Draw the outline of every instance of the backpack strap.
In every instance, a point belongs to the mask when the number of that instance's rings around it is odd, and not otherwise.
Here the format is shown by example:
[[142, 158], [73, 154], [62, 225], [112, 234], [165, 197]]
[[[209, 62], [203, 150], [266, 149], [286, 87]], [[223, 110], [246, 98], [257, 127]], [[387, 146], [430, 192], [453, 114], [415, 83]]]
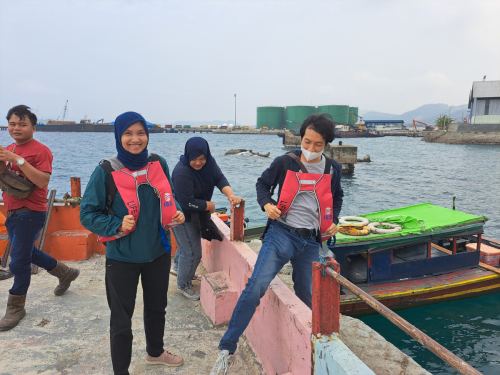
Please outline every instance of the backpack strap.
[[[105, 215], [113, 215], [112, 204], [113, 204], [115, 195], [116, 195], [117, 189], [115, 182], [112, 176], [112, 173], [114, 170], [109, 160], [105, 159], [98, 164], [103, 168], [107, 175], [107, 191], [106, 196]], [[159, 161], [161, 157], [157, 154], [151, 153], [150, 155], [152, 161]]]
[[331, 169], [332, 165], [331, 159], [329, 157], [325, 157], [325, 167], [324, 174], [330, 174]]
[[308, 173], [308, 172], [306, 168], [300, 159], [300, 157], [295, 154], [291, 152], [287, 154], [285, 154], [291, 157], [299, 166], [301, 170], [302, 173]]
[[117, 189], [115, 182], [111, 174], [114, 170], [109, 160], [103, 159], [99, 164], [100, 167], [103, 168], [106, 173], [107, 177], [107, 182], [106, 201], [104, 213], [107, 215], [112, 215], [113, 213], [112, 206]]

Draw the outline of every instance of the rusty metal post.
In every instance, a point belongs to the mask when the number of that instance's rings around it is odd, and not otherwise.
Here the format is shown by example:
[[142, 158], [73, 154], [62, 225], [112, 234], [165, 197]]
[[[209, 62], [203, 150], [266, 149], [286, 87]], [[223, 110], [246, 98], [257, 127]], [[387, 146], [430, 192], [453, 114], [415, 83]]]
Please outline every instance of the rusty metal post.
[[244, 206], [245, 208], [245, 203], [243, 200], [238, 207], [231, 204], [231, 210], [230, 233], [230, 241], [237, 241], [242, 242], [244, 239], [244, 217], [245, 213]]
[[81, 191], [81, 182], [79, 177], [71, 177], [71, 197], [73, 198], [82, 196]]
[[333, 259], [325, 263], [313, 262], [312, 267], [313, 276], [312, 283], [312, 334], [317, 337], [319, 334], [329, 336], [333, 333], [339, 333], [340, 321], [340, 284], [334, 279], [324, 272], [325, 267], [333, 268], [336, 272], [340, 272], [340, 265]]
[[478, 239], [477, 242], [477, 251], [480, 251], [481, 248], [482, 236], [481, 234], [478, 234], [477, 239]]

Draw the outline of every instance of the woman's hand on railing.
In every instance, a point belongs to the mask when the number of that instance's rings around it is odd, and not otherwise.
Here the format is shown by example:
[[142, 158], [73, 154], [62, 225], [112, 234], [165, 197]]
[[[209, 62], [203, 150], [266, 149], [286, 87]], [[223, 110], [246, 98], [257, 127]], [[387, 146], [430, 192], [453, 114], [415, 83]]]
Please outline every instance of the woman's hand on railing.
[[183, 213], [184, 212], [178, 211], [173, 215], [172, 220], [178, 224], [183, 224], [185, 221], [185, 217]]
[[234, 195], [230, 195], [226, 197], [228, 198], [228, 201], [232, 204], [230, 205], [238, 206], [243, 200], [244, 202], [244, 198], [241, 198]]

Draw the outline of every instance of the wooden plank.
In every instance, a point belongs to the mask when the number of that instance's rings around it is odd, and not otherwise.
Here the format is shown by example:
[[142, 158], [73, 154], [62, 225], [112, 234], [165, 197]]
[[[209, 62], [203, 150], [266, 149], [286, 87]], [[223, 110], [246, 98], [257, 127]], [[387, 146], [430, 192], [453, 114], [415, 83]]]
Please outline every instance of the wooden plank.
[[[500, 269], [497, 268], [483, 263], [481, 262], [479, 262], [479, 267], [483, 268], [484, 269], [495, 273], [500, 275]], [[452, 251], [449, 250], [443, 247], [436, 245], [437, 244], [432, 244], [431, 246], [436, 249], [446, 253], [448, 254], [452, 254]]]

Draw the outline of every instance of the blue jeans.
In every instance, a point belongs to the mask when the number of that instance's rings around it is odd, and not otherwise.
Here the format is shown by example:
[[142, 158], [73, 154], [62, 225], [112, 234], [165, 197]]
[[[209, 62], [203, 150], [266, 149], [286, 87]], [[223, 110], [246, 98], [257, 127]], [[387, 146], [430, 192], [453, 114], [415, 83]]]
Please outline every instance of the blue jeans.
[[201, 234], [199, 230], [195, 229], [190, 222], [184, 222], [183, 224], [172, 227], [178, 247], [174, 261], [174, 267], [177, 262], [177, 284], [179, 289], [187, 289], [192, 287], [192, 280], [195, 274], [197, 268], [201, 260], [202, 255], [201, 240]]
[[9, 266], [10, 272], [14, 274], [14, 283], [9, 292], [13, 295], [20, 296], [27, 293], [31, 279], [31, 264], [34, 264], [49, 271], [53, 270], [57, 265], [57, 260], [39, 250], [35, 247], [35, 243], [45, 222], [46, 212], [37, 212], [33, 211], [10, 216], [5, 223], [11, 245], [11, 261]]
[[316, 236], [302, 236], [289, 227], [285, 228], [284, 224], [273, 221], [269, 227], [264, 239], [253, 273], [241, 295], [233, 312], [228, 328], [219, 345], [219, 350], [227, 350], [232, 354], [236, 349], [239, 338], [247, 327], [268, 287], [277, 274], [287, 262], [291, 261], [293, 268], [292, 277], [295, 293], [308, 307], [312, 307], [312, 262], [318, 260], [320, 246], [316, 241]]

